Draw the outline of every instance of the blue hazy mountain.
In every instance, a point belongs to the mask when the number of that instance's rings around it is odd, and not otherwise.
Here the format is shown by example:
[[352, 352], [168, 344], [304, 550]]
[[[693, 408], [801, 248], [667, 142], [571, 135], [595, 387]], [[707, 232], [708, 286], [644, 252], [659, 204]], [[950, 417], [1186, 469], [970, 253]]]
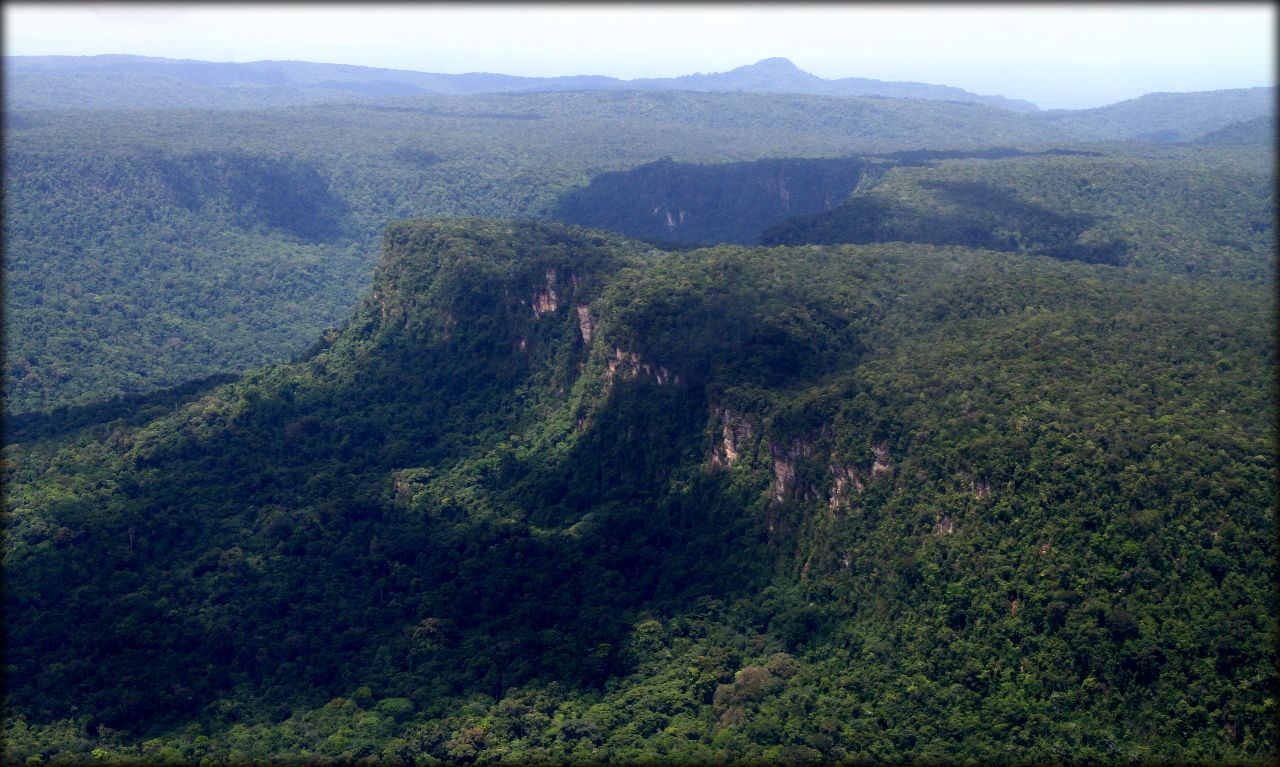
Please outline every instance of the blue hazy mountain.
[[122, 55], [91, 56], [17, 56], [5, 58], [8, 106], [18, 109], [74, 107], [83, 108], [153, 108], [176, 107], [230, 108], [312, 103], [433, 93], [454, 94], [580, 90], [682, 90], [712, 92], [778, 92], [841, 96], [872, 96], [974, 102], [1020, 111], [1037, 111], [1030, 102], [977, 94], [949, 86], [910, 82], [888, 82], [865, 78], [825, 79], [803, 71], [786, 58], [770, 58], [726, 72], [629, 80], [593, 75], [550, 77], [524, 77], [493, 73], [442, 74], [359, 66], [294, 61], [214, 62]]

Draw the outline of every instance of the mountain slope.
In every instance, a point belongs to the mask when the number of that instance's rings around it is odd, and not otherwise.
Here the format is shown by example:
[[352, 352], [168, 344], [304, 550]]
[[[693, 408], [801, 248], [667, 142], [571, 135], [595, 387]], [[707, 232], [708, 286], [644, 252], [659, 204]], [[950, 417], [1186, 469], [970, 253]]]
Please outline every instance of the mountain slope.
[[6, 450], [6, 619], [10, 634], [6, 758], [295, 759], [301, 757], [625, 763], [659, 752], [676, 761], [878, 760], [1264, 760], [1276, 755], [1274, 618], [1271, 292], [1260, 286], [1188, 280], [1044, 258], [919, 245], [707, 249], [666, 254], [612, 236], [559, 226], [465, 220], [392, 225], [372, 291], [342, 330], [328, 335], [304, 362], [257, 371], [135, 427], [116, 422]]
[[830, 210], [795, 216], [762, 233], [760, 241], [766, 244], [851, 243], [902, 241], [982, 247], [1017, 253], [1036, 253], [1065, 259], [1133, 266], [1175, 274], [1189, 274], [1241, 280], [1271, 280], [1274, 260], [1274, 176], [1259, 161], [1253, 169], [1221, 167], [1206, 173], [1202, 157], [1147, 157], [1069, 155], [942, 160], [911, 167], [911, 162], [883, 170], [879, 180]]
[[1097, 141], [1120, 140], [1172, 142], [1189, 140], [1236, 122], [1275, 115], [1275, 87], [1250, 88], [1186, 93], [1155, 93], [1097, 108], [1081, 110], [1053, 110], [1043, 113], [1040, 117], [1064, 131], [1065, 135]]
[[868, 162], [858, 158], [839, 159], [779, 159], [712, 165], [681, 164], [666, 160], [595, 177], [588, 186], [562, 196], [551, 215], [555, 220], [584, 226], [609, 229], [632, 237], [655, 241], [707, 244], [755, 242], [762, 230], [791, 216], [827, 210], [847, 197], [863, 176]]
[[[786, 157], [826, 158], [891, 153], [884, 162], [914, 163], [920, 152], [982, 152], [1000, 146], [1025, 151], [1064, 146], [1060, 126], [1037, 117], [979, 105], [926, 100], [833, 98], [807, 95], [670, 91], [423, 96], [359, 105], [327, 105], [244, 112], [153, 111], [5, 113], [5, 193], [6, 408], [17, 415], [141, 394], [201, 377], [290, 358], [348, 313], [371, 275], [380, 231], [393, 217], [463, 215], [544, 218], [602, 173], [631, 170], [664, 157], [678, 163], [720, 163]], [[999, 175], [968, 174], [1021, 201], [1070, 219], [1084, 207], [1103, 248], [1117, 238], [1149, 247], [1155, 261], [1191, 263], [1196, 274], [1219, 273], [1250, 249], [1248, 273], [1258, 273], [1256, 241], [1268, 238], [1271, 215], [1255, 216], [1252, 195], [1224, 194], [1210, 175], [1252, 191], [1260, 168], [1273, 165], [1265, 144], [1078, 146], [1073, 150], [1181, 162], [1166, 172], [1139, 174], [1153, 185], [1144, 190], [1113, 174], [1104, 180], [1116, 197], [1101, 205], [1088, 199], [1088, 187], [1059, 188], [1039, 182], [1021, 190]], [[692, 240], [747, 240], [746, 228], [764, 228], [763, 203], [728, 183], [715, 187], [717, 224]], [[910, 231], [908, 238], [1003, 247], [1009, 233], [989, 232], [980, 239], [956, 237], [974, 219], [1020, 231], [1018, 220], [996, 220], [976, 201], [967, 213], [942, 222], [951, 239]], [[1170, 205], [1139, 204], [1132, 219], [1152, 236], [1105, 230], [1114, 212], [1155, 191]], [[1179, 193], [1186, 172], [1224, 209], [1215, 219]], [[669, 238], [662, 204], [620, 209], [659, 217], [637, 236]], [[1070, 183], [1098, 177], [1081, 155]], [[608, 218], [581, 222], [615, 227]]]
[[1276, 142], [1276, 119], [1274, 115], [1256, 117], [1226, 126], [1197, 137], [1194, 141], [1199, 144], [1222, 145], [1253, 145], [1274, 146]]
[[388, 104], [334, 105], [243, 111], [28, 112], [5, 128], [5, 303], [9, 326], [5, 398], [10, 412], [24, 413], [150, 391], [204, 376], [293, 357], [318, 333], [342, 320], [369, 282], [382, 229], [395, 217], [461, 215], [546, 217], [560, 196], [602, 172], [626, 169], [667, 157], [683, 162], [738, 161], [785, 155], [846, 156], [852, 147], [864, 151], [1041, 142], [1050, 135], [1020, 114], [978, 105], [883, 99], [839, 99], [805, 95], [677, 92], [617, 93], [579, 92], [458, 97], [424, 96]]

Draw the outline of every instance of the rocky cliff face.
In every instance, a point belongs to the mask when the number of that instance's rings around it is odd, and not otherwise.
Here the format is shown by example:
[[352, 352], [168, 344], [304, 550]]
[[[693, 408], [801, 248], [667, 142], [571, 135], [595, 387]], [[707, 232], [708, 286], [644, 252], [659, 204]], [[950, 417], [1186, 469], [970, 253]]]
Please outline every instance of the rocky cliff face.
[[588, 226], [606, 228], [631, 236], [657, 241], [696, 244], [756, 242], [763, 231], [793, 215], [823, 212], [842, 202], [858, 184], [872, 163], [868, 159], [852, 157], [839, 159], [805, 159], [767, 160], [706, 165], [659, 161], [625, 171], [601, 174], [586, 187], [568, 193], [558, 202], [554, 216], [558, 220]]
[[665, 386], [672, 383], [678, 384], [682, 381], [678, 373], [673, 374], [667, 367], [652, 363], [639, 353], [626, 351], [615, 347], [607, 360], [604, 375], [605, 386], [610, 388], [615, 378], [634, 379], [641, 378], [650, 379], [659, 386]]
[[719, 439], [714, 441], [709, 464], [714, 468], [729, 468], [744, 460], [754, 468], [756, 455], [758, 448], [758, 429], [745, 415], [727, 407], [714, 408], [715, 422]]

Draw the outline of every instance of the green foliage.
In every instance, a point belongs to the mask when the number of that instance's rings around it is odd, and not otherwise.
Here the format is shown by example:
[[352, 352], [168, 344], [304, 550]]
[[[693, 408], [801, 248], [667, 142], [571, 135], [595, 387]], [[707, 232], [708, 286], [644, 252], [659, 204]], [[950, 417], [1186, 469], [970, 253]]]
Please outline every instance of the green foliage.
[[[392, 219], [417, 216], [483, 215], [522, 218], [545, 216], [561, 195], [601, 171], [627, 168], [665, 156], [684, 161], [739, 160], [783, 153], [847, 154], [850, 144], [875, 147], [952, 140], [931, 124], [959, 107], [756, 94], [572, 93], [463, 98], [432, 95], [391, 103], [209, 113], [195, 110], [30, 112], [12, 115], [5, 128], [5, 203], [6, 411], [13, 414], [76, 406], [181, 384], [187, 380], [291, 358], [347, 315], [368, 285], [381, 232]], [[988, 110], [981, 110], [963, 143], [982, 135]], [[1013, 129], [1002, 116], [993, 122], [993, 137]]]
[[761, 240], [767, 244], [800, 244], [806, 242], [847, 242], [860, 243], [900, 241], [958, 245], [1008, 251], [1032, 250], [1060, 258], [1118, 265], [1125, 262], [1127, 248], [1123, 242], [1109, 242], [1104, 245], [1081, 243], [1081, 235], [1096, 223], [1093, 219], [1078, 215], [1063, 215], [1043, 207], [1021, 201], [990, 184], [967, 182], [922, 182], [920, 187], [938, 196], [936, 203], [921, 210], [879, 197], [857, 197], [847, 202], [837, 214], [782, 224], [782, 231], [767, 231]]
[[1274, 114], [1275, 91], [1272, 86], [1191, 93], [1150, 93], [1140, 97], [1093, 109], [1079, 110], [1051, 110], [1040, 115], [1043, 120], [1069, 135], [1097, 140], [1143, 140], [1165, 142], [1189, 140], [1236, 122]]
[[[1130, 137], [1132, 130], [1064, 130], [1070, 122], [973, 104], [886, 98], [835, 98], [794, 94], [589, 91], [471, 96], [426, 95], [352, 103], [248, 109], [288, 95], [274, 90], [259, 102], [240, 91], [227, 100], [199, 88], [191, 96], [200, 106], [238, 107], [234, 112], [182, 109], [21, 111], [5, 114], [5, 401], [8, 414], [32, 413], [154, 391], [202, 377], [290, 359], [349, 314], [369, 284], [381, 231], [397, 218], [478, 215], [523, 219], [551, 217], [566, 194], [592, 197], [605, 181], [583, 191], [593, 177], [669, 158], [675, 163], [739, 162], [782, 157], [837, 158], [908, 150], [963, 151]], [[1013, 237], [1022, 247], [1057, 247], [1081, 221], [1104, 222], [1078, 236], [1072, 248], [1133, 253], [1135, 242], [1158, 241], [1160, 252], [1204, 253], [1195, 273], [1232, 271], [1239, 246], [1270, 235], [1254, 231], [1242, 239], [1235, 218], [1253, 214], [1255, 200], [1223, 199], [1230, 214], [1202, 249], [1199, 231], [1168, 230], [1169, 208], [1157, 209], [1154, 228], [1108, 228], [1109, 215], [1000, 184], [993, 185], [1018, 200], [1015, 210], [1040, 210], [1029, 224], [1016, 215], [993, 214], [999, 227], [1016, 229], [962, 242], [995, 247]], [[756, 172], [785, 166], [805, 176], [836, 161], [773, 160], [755, 165], [703, 169], [692, 174], [724, 178], [702, 195], [717, 205], [699, 203], [694, 241], [744, 240], [772, 221], [781, 192], [755, 191]], [[1193, 98], [1178, 108], [1195, 115], [1199, 133], [1257, 115], [1257, 98], [1204, 116], [1206, 100]], [[836, 203], [847, 179], [841, 169], [792, 190], [797, 209]], [[1214, 146], [1190, 154], [1217, 165], [1230, 149], [1251, 169], [1270, 168], [1269, 145]], [[655, 169], [675, 184], [682, 202], [689, 174], [668, 163]], [[149, 75], [133, 74], [103, 92], [133, 93]], [[652, 206], [624, 208], [630, 218], [649, 216]], [[1130, 145], [1113, 150], [1129, 155], [1150, 149]], [[669, 238], [663, 215], [654, 237]], [[801, 206], [807, 188], [823, 193]]]
[[6, 448], [7, 762], [354, 760], [474, 762], [1155, 761], [1265, 762], [1276, 755], [1272, 296], [1268, 286], [962, 248], [903, 244], [706, 249], [665, 253], [614, 236], [557, 225], [466, 219], [390, 226], [373, 289], [341, 331], [326, 335], [307, 357], [157, 405], [156, 417], [123, 419]]
[[1273, 146], [1276, 135], [1276, 119], [1274, 115], [1264, 115], [1233, 123], [1196, 138], [1195, 143], [1199, 144], [1222, 145], [1248, 145]]
[[[821, 761], [1266, 762], [1276, 754], [1273, 176], [1264, 123], [1244, 122], [1188, 145], [1103, 145], [1031, 152], [1066, 138], [1189, 138], [1254, 115], [1258, 93], [1146, 99], [1084, 114], [1021, 115], [960, 104], [753, 94], [581, 93], [438, 97], [248, 112], [6, 113], [6, 700], [5, 763], [316, 761], [798, 763]], [[785, 177], [797, 209], [828, 208], [860, 181], [843, 206], [783, 222], [764, 238], [793, 247], [659, 249], [576, 227], [481, 219], [387, 222], [416, 215], [569, 216], [662, 240], [652, 208], [696, 213], [687, 241], [748, 240], [775, 219]], [[199, 377], [294, 357], [297, 361], [238, 376]]]
[[1083, 156], [1029, 156], [992, 160], [947, 160], [923, 167], [894, 167], [873, 187], [832, 210], [796, 217], [776, 225], [760, 237], [765, 244], [908, 242], [962, 245], [1014, 252], [1030, 252], [1062, 259], [1119, 265], [1131, 264], [1176, 274], [1212, 275], [1248, 280], [1269, 279], [1273, 257], [1274, 175], [1261, 162], [1251, 170], [1205, 165], [1204, 154], [1144, 159], [1123, 154]]
[[[138, 394], [226, 370], [238, 370], [304, 349], [320, 327], [337, 324], [348, 311], [347, 302], [333, 288], [353, 291], [366, 275], [352, 238], [333, 242], [347, 215], [315, 165], [295, 160], [230, 152], [175, 156], [145, 149], [69, 156], [7, 154], [6, 235], [7, 412], [22, 414], [57, 404], [86, 406], [115, 394]], [[332, 285], [325, 295], [316, 294], [316, 285]]]

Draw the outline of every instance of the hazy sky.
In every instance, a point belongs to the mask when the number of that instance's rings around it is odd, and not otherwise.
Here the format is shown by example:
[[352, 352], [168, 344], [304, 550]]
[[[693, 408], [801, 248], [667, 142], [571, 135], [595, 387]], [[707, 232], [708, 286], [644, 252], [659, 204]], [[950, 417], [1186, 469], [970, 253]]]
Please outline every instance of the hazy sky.
[[603, 74], [626, 79], [724, 71], [774, 55], [789, 58], [802, 69], [825, 78], [858, 77], [946, 84], [981, 93], [1028, 99], [1045, 108], [1079, 108], [1102, 105], [1156, 91], [1192, 91], [1274, 84], [1276, 10], [1273, 3], [1159, 4], [810, 4], [391, 4], [387, 5], [297, 4], [144, 4], [4, 3], [4, 48], [7, 55], [124, 53], [218, 61], [301, 60], [450, 73], [484, 71], [523, 75]]

